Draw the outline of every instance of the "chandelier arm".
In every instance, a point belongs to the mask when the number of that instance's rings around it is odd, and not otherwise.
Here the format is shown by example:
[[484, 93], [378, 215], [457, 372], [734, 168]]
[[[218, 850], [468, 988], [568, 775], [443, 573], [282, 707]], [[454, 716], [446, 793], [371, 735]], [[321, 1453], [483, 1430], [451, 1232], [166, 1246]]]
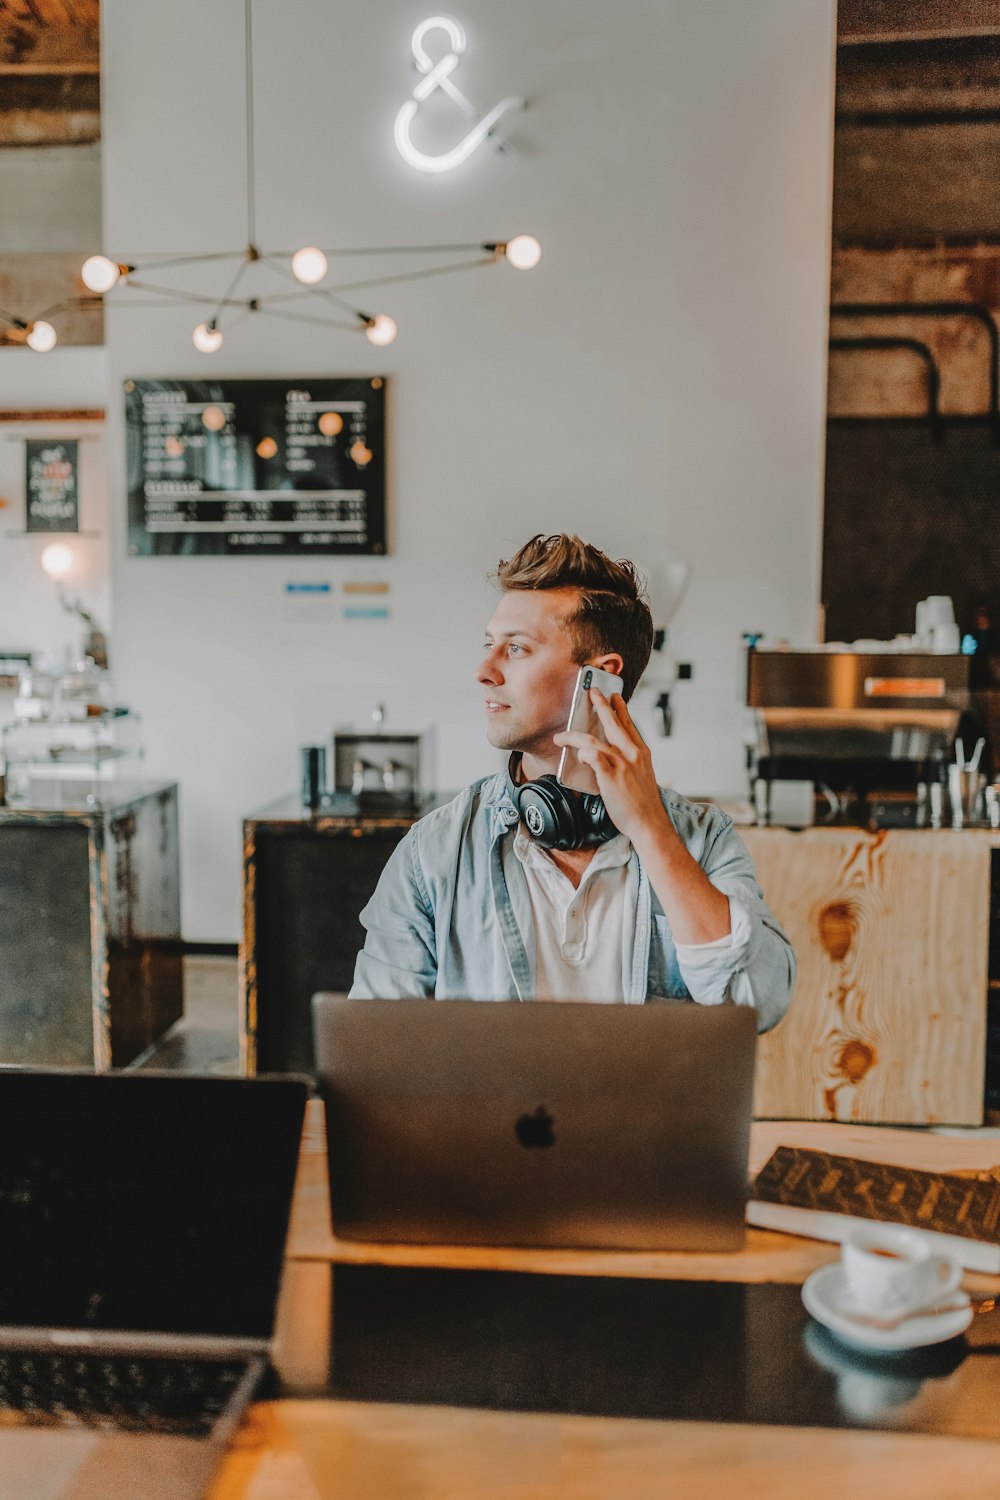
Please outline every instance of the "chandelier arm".
[[14, 328], [23, 328], [27, 320], [21, 319], [1, 308], [0, 309], [0, 316]]
[[[466, 253], [483, 250], [488, 248], [492, 250], [501, 242], [479, 242], [439, 245], [382, 246], [376, 247], [354, 247], [334, 249], [323, 249], [323, 253], [328, 257], [379, 255]], [[275, 256], [288, 258], [292, 252], [268, 251], [268, 258]]]
[[411, 280], [494, 264], [494, 259], [491, 257], [446, 267], [432, 268], [410, 272], [398, 273], [392, 276], [345, 284], [332, 288], [312, 288], [300, 291], [268, 295], [269, 302], [301, 300], [319, 295], [328, 296], [334, 301], [336, 292], [358, 290], [382, 285], [395, 284]]
[[494, 257], [489, 257], [445, 267], [427, 268], [410, 272], [404, 272], [379, 278], [343, 284], [329, 289], [331, 293], [368, 289], [445, 275], [469, 269], [495, 265]]
[[[331, 290], [318, 286], [314, 286], [307, 289], [302, 295], [310, 297], [319, 296], [331, 302], [354, 317], [360, 316], [359, 311], [335, 295]], [[296, 286], [300, 285], [293, 272], [282, 264], [272, 254], [263, 257], [267, 264], [277, 273], [286, 279], [294, 282]], [[275, 294], [270, 300], [277, 300], [279, 294]], [[297, 292], [287, 296], [299, 296]]]
[[[118, 299], [105, 304], [106, 311], [114, 310], [116, 312], [124, 310], [134, 311], [144, 309], [176, 308], [179, 302], [175, 299], [158, 300], [148, 299], [141, 300], [131, 298], [127, 301]], [[249, 310], [249, 304], [236, 303], [235, 305], [243, 306], [245, 310]], [[209, 302], [215, 299], [204, 299]]]
[[334, 328], [344, 331], [356, 332], [358, 327], [357, 323], [343, 323], [338, 321], [273, 309], [267, 306], [267, 299], [260, 299], [258, 303], [258, 311], [262, 314], [280, 319], [307, 323]]
[[245, 251], [197, 253], [187, 253], [163, 259], [134, 264], [133, 270], [144, 274], [149, 271], [183, 265], [190, 265], [227, 260], [242, 260], [245, 256]]
[[[166, 297], [174, 298], [178, 303], [189, 303], [201, 305], [216, 305], [218, 301], [216, 297], [178, 289], [170, 288], [132, 280], [131, 285], [134, 289], [151, 292]], [[122, 306], [127, 304], [116, 300], [114, 305]]]
[[223, 296], [219, 301], [217, 308], [210, 321], [213, 326], [216, 322], [218, 317], [224, 307], [231, 305], [232, 297], [246, 269], [248, 262], [244, 260], [237, 269]]

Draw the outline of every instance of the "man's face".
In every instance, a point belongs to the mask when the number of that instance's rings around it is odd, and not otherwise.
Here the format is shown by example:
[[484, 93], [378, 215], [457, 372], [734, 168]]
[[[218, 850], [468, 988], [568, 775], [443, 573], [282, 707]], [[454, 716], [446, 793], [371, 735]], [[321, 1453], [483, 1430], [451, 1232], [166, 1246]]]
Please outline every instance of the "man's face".
[[487, 738], [494, 747], [507, 750], [519, 750], [547, 761], [558, 758], [559, 750], [552, 742], [552, 735], [566, 727], [579, 666], [563, 623], [577, 602], [578, 590], [571, 588], [505, 592], [485, 632], [486, 654], [475, 675], [484, 692]]

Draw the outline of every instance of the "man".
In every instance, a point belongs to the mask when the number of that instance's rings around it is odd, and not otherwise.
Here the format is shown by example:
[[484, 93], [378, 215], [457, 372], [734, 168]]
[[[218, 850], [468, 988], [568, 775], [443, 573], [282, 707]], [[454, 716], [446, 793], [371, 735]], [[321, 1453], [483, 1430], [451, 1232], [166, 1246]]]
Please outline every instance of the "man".
[[[788, 1008], [796, 971], [792, 947], [763, 900], [748, 852], [725, 813], [657, 786], [650, 755], [625, 706], [650, 658], [654, 627], [636, 570], [570, 535], [537, 536], [496, 571], [503, 593], [486, 632], [485, 655], [478, 669], [489, 743], [512, 754], [505, 770], [483, 779], [415, 824], [393, 854], [361, 919], [368, 933], [356, 967], [352, 996], [500, 999], [567, 999], [635, 1003], [664, 998], [754, 1006], [760, 1031], [775, 1025]], [[517, 812], [522, 788], [554, 774], [565, 744], [592, 770], [611, 825], [573, 849], [542, 848]], [[623, 693], [608, 700], [594, 689], [590, 698], [606, 739], [565, 730], [580, 666], [598, 666], [623, 678]]]

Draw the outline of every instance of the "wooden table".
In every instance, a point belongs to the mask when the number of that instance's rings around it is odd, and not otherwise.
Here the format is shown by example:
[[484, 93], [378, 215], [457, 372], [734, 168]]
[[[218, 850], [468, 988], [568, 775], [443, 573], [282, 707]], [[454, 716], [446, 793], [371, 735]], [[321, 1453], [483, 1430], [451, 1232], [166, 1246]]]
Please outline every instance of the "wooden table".
[[[1000, 1444], [973, 1437], [692, 1421], [636, 1420], [338, 1400], [295, 1400], [256, 1404], [226, 1456], [210, 1500], [480, 1500], [602, 1500], [623, 1495], [632, 1500], [744, 1500], [761, 1495], [773, 1500], [840, 1500], [858, 1493], [885, 1500], [995, 1500]], [[279, 1362], [307, 1385], [328, 1353], [330, 1264], [473, 1268], [581, 1276], [794, 1284], [839, 1253], [836, 1246], [750, 1228], [745, 1251], [735, 1255], [654, 1254], [363, 1245], [336, 1241], [329, 1231], [322, 1118], [314, 1103], [307, 1117], [276, 1340]], [[751, 1168], [756, 1171], [778, 1143], [799, 1144], [863, 1157], [944, 1170], [991, 1167], [1000, 1159], [1000, 1139], [809, 1123], [760, 1122], [751, 1129]], [[968, 1289], [1000, 1294], [1000, 1279], [969, 1274]]]

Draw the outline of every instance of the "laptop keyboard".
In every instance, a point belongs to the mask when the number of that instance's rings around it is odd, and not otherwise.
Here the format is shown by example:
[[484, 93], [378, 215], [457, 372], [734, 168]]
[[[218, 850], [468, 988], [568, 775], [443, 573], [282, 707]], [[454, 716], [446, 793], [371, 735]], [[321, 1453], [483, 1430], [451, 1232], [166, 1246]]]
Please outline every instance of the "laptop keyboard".
[[245, 1361], [192, 1359], [13, 1349], [0, 1349], [0, 1427], [19, 1425], [86, 1427], [103, 1431], [150, 1432], [197, 1437], [207, 1436], [248, 1368]]

